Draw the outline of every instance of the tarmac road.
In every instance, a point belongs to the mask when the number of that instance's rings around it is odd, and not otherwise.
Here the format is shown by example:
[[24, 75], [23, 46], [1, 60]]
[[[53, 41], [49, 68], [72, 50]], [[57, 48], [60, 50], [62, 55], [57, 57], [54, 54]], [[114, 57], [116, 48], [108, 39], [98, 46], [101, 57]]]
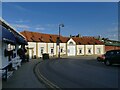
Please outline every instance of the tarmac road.
[[48, 60], [46, 60], [38, 64], [38, 67], [36, 69], [48, 80], [55, 85], [61, 88], [118, 88], [118, 71], [120, 68], [120, 66], [106, 66], [102, 63], [101, 62], [97, 62], [95, 59], [91, 58], [87, 58], [78, 59], [80, 58], [74, 59], [76, 58], [71, 58], [67, 59], [66, 57], [66, 59]]

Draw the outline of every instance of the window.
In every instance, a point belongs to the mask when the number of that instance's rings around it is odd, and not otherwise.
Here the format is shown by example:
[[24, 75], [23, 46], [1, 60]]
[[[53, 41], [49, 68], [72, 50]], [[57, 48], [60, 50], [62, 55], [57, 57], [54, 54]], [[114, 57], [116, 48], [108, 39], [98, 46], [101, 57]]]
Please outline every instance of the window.
[[51, 49], [51, 54], [53, 54], [54, 53], [54, 49], [52, 47]]
[[70, 45], [73, 45], [73, 42], [69, 42]]
[[110, 52], [110, 55], [114, 55], [115, 52], [111, 51], [113, 52]]
[[70, 49], [68, 49], [67, 52], [70, 53]]
[[97, 48], [97, 54], [101, 54], [101, 48]]
[[8, 44], [7, 47], [8, 47], [8, 51], [15, 50], [16, 46], [14, 45]]
[[88, 48], [88, 53], [91, 54], [91, 48]]
[[41, 54], [43, 54], [44, 48], [45, 47], [41, 47]]
[[82, 54], [82, 48], [79, 49], [79, 54]]
[[120, 55], [120, 51], [117, 51], [117, 55]]
[[63, 48], [61, 48], [61, 54], [63, 52]]

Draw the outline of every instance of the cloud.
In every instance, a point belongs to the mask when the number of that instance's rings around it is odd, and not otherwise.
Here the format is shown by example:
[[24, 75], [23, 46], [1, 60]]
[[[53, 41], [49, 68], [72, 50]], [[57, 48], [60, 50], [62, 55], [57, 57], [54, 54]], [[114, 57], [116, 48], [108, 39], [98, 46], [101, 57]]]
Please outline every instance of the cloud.
[[21, 11], [27, 11], [27, 9], [21, 6], [13, 4], [15, 8]]
[[26, 20], [20, 19], [14, 22], [19, 23], [26, 23], [30, 21], [28, 20]]
[[22, 24], [12, 24], [15, 28], [24, 29], [29, 29], [30, 27], [30, 26]]
[[118, 22], [114, 22], [114, 23], [111, 24], [113, 25], [117, 25], [118, 27]]
[[53, 30], [53, 27], [54, 29], [56, 25], [54, 24], [39, 24], [35, 26], [35, 30], [42, 30], [40, 31], [47, 30], [48, 31], [49, 30]]
[[56, 24], [39, 24], [35, 26], [39, 27], [55, 27], [59, 25]]
[[54, 24], [46, 24], [47, 27], [56, 27], [58, 25]]
[[112, 28], [108, 30], [107, 29], [107, 33], [118, 33], [118, 27], [113, 27], [115, 28]]
[[105, 32], [104, 31], [104, 35], [103, 33], [104, 37], [114, 40], [118, 40], [118, 27], [117, 26], [109, 29]]
[[8, 7], [16, 8], [15, 9], [19, 11], [17, 12], [22, 11], [28, 11], [28, 9], [24, 8], [26, 7], [21, 6], [16, 3], [10, 3], [9, 2]]
[[34, 29], [39, 30], [45, 30], [45, 28], [43, 27], [37, 27]]
[[[27, 21], [29, 20], [18, 19], [20, 20], [17, 20], [12, 24], [11, 25], [16, 28], [16, 29], [20, 31], [27, 30], [39, 32], [45, 33], [52, 32], [50, 31], [56, 32], [56, 28], [57, 29], [55, 24], [44, 24], [32, 25]], [[25, 22], [28, 22], [26, 25]]]
[[118, 34], [114, 33], [116, 34], [112, 34], [108, 35], [108, 38], [112, 40], [118, 40]]

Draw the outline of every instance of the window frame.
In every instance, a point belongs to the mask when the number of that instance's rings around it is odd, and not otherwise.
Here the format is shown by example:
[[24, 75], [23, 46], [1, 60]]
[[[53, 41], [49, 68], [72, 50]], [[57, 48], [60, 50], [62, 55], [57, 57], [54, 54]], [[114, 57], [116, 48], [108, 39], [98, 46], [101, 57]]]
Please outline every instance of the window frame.
[[97, 54], [101, 54], [101, 48], [97, 48]]

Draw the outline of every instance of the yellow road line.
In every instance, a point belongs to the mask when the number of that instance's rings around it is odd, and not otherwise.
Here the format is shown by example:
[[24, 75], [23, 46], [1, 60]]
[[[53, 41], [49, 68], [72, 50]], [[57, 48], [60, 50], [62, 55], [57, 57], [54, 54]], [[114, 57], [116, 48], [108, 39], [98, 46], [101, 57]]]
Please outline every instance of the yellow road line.
[[37, 77], [41, 80], [47, 85], [51, 88], [57, 90], [55, 89], [63, 90], [61, 88], [51, 82], [42, 75], [38, 67], [39, 67], [39, 62], [36, 66], [36, 70], [35, 68], [36, 73], [38, 73]]

